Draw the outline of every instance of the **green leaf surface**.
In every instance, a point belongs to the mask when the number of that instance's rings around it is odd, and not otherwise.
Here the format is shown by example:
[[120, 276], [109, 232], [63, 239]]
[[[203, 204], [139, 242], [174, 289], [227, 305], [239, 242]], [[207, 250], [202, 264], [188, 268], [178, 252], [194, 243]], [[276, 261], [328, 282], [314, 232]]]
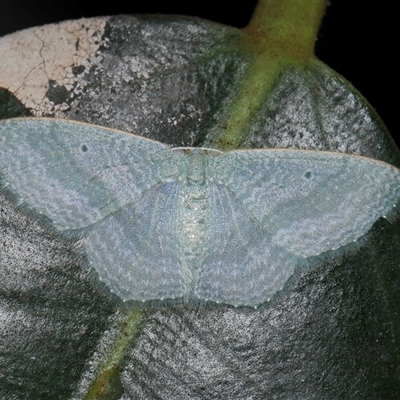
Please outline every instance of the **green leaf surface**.
[[[139, 310], [126, 307], [87, 269], [79, 240], [65, 240], [25, 214], [0, 192], [0, 399], [16, 399], [285, 399], [396, 399], [400, 397], [400, 317], [399, 222], [378, 221], [365, 239], [362, 247], [337, 259], [327, 259], [306, 272], [301, 269], [272, 301], [254, 310], [199, 304], [171, 304]], [[271, 2], [263, 2], [248, 28], [241, 30], [195, 18], [163, 16], [122, 16], [66, 22], [27, 30], [0, 39], [0, 52], [4, 61], [0, 69], [0, 117], [5, 118], [29, 115], [63, 117], [121, 129], [176, 146], [297, 148], [336, 151], [367, 156], [400, 166], [400, 156], [381, 120], [363, 97], [347, 81], [313, 56], [313, 43], [323, 10], [323, 2], [315, 1], [274, 8]]]

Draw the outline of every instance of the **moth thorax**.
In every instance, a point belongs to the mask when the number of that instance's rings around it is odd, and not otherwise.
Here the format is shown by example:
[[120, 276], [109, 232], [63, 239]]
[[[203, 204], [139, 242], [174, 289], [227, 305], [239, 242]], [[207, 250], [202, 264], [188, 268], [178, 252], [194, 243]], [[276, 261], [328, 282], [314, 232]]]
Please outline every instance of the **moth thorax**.
[[191, 168], [187, 175], [186, 185], [182, 185], [180, 211], [180, 223], [181, 253], [186, 270], [186, 275], [190, 281], [195, 281], [198, 267], [204, 255], [206, 233], [209, 205], [209, 199], [208, 186], [205, 178], [204, 167], [200, 162], [200, 169], [198, 163], [193, 163]]
[[187, 184], [190, 186], [204, 186], [206, 183], [206, 172], [205, 174], [206, 166], [206, 158], [203, 153], [195, 152], [197, 151], [193, 151], [186, 156], [186, 172]]

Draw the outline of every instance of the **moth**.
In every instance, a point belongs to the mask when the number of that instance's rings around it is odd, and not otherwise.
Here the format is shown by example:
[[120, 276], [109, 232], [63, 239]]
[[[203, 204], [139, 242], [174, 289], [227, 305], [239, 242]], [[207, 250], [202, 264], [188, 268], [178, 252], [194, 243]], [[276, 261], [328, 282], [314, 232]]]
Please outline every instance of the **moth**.
[[169, 299], [190, 299], [223, 303], [235, 306], [257, 307], [268, 300], [283, 287], [298, 265], [310, 262], [328, 252], [339, 250], [363, 237], [380, 217], [393, 219], [400, 196], [400, 170], [386, 163], [364, 157], [331, 152], [287, 149], [262, 149], [222, 151], [199, 148], [172, 148], [164, 144], [131, 134], [103, 127], [65, 120], [33, 118], [8, 119], [0, 123], [0, 191], [7, 193], [15, 205], [42, 222], [45, 226], [63, 235], [78, 237], [82, 240], [87, 262], [109, 289], [123, 300], [146, 301]]

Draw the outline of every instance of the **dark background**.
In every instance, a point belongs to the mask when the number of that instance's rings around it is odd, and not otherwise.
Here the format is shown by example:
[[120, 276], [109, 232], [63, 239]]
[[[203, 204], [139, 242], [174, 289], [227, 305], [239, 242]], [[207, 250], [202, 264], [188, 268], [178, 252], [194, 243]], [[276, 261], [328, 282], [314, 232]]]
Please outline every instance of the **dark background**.
[[[398, 33], [395, 29], [397, 18], [396, 3], [378, 2], [351, 2], [343, 0], [330, 0], [316, 46], [316, 53], [319, 58], [346, 78], [366, 97], [377, 111], [399, 144], [400, 139], [395, 121], [395, 105], [398, 101], [395, 92], [398, 88], [398, 80], [396, 76], [394, 55], [398, 50]], [[230, 1], [215, 0], [198, 2], [194, 1], [184, 3], [173, 0], [161, 2], [152, 0], [136, 1], [126, 5], [126, 1], [113, 0], [110, 5], [94, 5], [93, 1], [79, 0], [0, 0], [0, 36], [29, 27], [71, 19], [104, 15], [147, 13], [160, 13], [193, 15], [238, 27], [244, 27], [250, 19], [256, 0], [240, 1], [237, 5]]]

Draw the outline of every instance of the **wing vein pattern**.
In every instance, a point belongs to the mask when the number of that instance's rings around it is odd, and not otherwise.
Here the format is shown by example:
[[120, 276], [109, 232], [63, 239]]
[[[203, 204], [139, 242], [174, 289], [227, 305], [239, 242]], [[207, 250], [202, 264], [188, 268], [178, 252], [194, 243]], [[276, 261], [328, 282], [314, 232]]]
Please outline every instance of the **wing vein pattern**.
[[183, 298], [226, 303], [231, 305], [256, 307], [265, 302], [281, 289], [293, 274], [296, 267], [325, 253], [341, 249], [365, 236], [379, 218], [394, 219], [400, 196], [400, 171], [391, 165], [367, 158], [336, 153], [298, 150], [269, 149], [237, 150], [224, 153], [209, 149], [173, 149], [161, 143], [107, 128], [57, 119], [23, 118], [0, 121], [0, 191], [8, 195], [17, 207], [42, 221], [44, 225], [61, 234], [82, 237], [89, 264], [108, 288], [123, 300], [146, 301]]

